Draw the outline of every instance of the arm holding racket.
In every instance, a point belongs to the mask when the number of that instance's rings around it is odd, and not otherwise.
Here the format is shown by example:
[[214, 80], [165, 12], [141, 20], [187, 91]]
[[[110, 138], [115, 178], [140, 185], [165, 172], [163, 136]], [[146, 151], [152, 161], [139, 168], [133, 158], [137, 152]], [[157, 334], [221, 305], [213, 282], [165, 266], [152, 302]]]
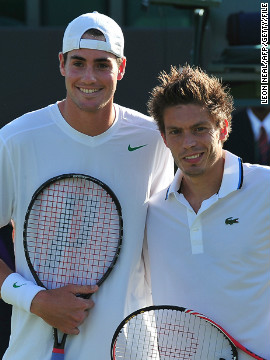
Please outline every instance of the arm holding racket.
[[[118, 258], [122, 244], [123, 226], [121, 207], [117, 197], [108, 186], [97, 179], [84, 174], [63, 174], [50, 179], [41, 185], [33, 195], [26, 213], [23, 232], [23, 242], [26, 260], [33, 277], [33, 282], [27, 280], [15, 273], [11, 274], [5, 269], [3, 278], [4, 282], [1, 290], [6, 289], [3, 293], [7, 293], [10, 303], [38, 316], [53, 327], [54, 341], [51, 359], [64, 359], [64, 347], [68, 334], [79, 334], [78, 326], [83, 323], [94, 303], [90, 296], [95, 292], [108, 276], [113, 268]], [[58, 334], [58, 329], [62, 332], [60, 341]], [[24, 307], [19, 303], [24, 301]], [[21, 296], [16, 295], [21, 291]], [[15, 280], [17, 275], [19, 280]]]
[[29, 311], [40, 317], [49, 324], [68, 334], [79, 334], [78, 326], [83, 323], [88, 314], [88, 312], [94, 305], [93, 299], [84, 299], [76, 296], [76, 294], [91, 294], [97, 291], [98, 286], [92, 286], [68, 285], [57, 289], [41, 291], [45, 289], [25, 279], [17, 273], [14, 273], [0, 258], [0, 278], [1, 296], [4, 301], [14, 306], [22, 307], [25, 311]]
[[94, 305], [92, 298], [86, 299], [75, 295], [80, 294], [92, 294], [98, 290], [97, 286], [66, 285], [60, 288], [39, 292], [34, 298], [31, 305], [31, 312], [40, 317], [47, 323], [65, 333], [71, 335], [76, 335], [80, 333], [78, 326], [82, 324], [88, 315], [89, 311]]

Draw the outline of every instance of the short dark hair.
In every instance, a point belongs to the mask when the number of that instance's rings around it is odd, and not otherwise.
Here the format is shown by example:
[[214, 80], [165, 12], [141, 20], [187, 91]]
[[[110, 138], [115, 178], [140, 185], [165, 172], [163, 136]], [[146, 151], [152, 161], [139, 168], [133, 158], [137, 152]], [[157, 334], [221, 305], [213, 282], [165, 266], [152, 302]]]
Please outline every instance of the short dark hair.
[[228, 121], [228, 134], [231, 130], [231, 114], [233, 110], [233, 99], [228, 90], [228, 86], [223, 86], [220, 80], [213, 76], [208, 75], [198, 67], [192, 67], [189, 65], [184, 65], [186, 66], [177, 68], [172, 66], [169, 74], [164, 71], [160, 73], [158, 77], [160, 84], [151, 91], [151, 95], [147, 105], [149, 114], [154, 118], [157, 123], [161, 133], [165, 133], [164, 118], [163, 120], [164, 110], [169, 107], [178, 105], [197, 104], [207, 109], [210, 115], [219, 127], [225, 119]]

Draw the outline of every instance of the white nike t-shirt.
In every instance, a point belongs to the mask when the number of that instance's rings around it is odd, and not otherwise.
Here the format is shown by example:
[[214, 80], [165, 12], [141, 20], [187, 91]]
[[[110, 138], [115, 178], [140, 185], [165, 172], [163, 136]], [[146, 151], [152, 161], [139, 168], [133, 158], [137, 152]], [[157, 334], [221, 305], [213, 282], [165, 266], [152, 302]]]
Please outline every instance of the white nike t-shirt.
[[[116, 105], [116, 121], [105, 133], [94, 137], [87, 136], [75, 130], [64, 120], [56, 103], [42, 109], [26, 114], [10, 123], [0, 130], [0, 226], [6, 225], [12, 218], [15, 224], [15, 239], [16, 271], [29, 280], [33, 279], [26, 262], [23, 247], [23, 227], [26, 211], [34, 191], [44, 182], [50, 178], [63, 173], [79, 173], [88, 174], [101, 180], [111, 188], [118, 198], [122, 208], [124, 229], [123, 244], [118, 262], [108, 278], [93, 297], [95, 305], [86, 321], [81, 325], [79, 336], [69, 336], [66, 345], [65, 360], [106, 360], [110, 358], [110, 344], [115, 329], [127, 314], [149, 303], [149, 290], [144, 279], [144, 266], [141, 255], [147, 205], [150, 195], [169, 185], [173, 175], [173, 161], [154, 123], [150, 118], [132, 110]], [[50, 360], [53, 346], [53, 329], [40, 318], [14, 307], [12, 318], [12, 332], [9, 347], [3, 360]]]

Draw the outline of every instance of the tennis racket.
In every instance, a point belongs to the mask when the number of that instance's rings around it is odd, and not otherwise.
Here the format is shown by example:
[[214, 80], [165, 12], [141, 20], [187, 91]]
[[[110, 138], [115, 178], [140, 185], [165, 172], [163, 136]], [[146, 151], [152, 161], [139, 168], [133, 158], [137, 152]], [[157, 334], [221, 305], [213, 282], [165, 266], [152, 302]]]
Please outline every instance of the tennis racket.
[[238, 360], [237, 347], [256, 359], [265, 360], [261, 357], [253, 353], [245, 348], [230, 336], [224, 329], [207, 317], [191, 310], [182, 307], [172, 306], [150, 306], [136, 311], [125, 318], [120, 324], [116, 330], [111, 343], [111, 360], [170, 360], [174, 359], [197, 360]]
[[[64, 174], [50, 179], [40, 186], [33, 195], [27, 211], [24, 226], [24, 247], [26, 259], [31, 272], [37, 284], [47, 289], [54, 289], [68, 284], [87, 285], [101, 285], [108, 276], [115, 264], [119, 255], [122, 242], [123, 230], [121, 207], [117, 198], [110, 188], [99, 180], [86, 175], [76, 174]], [[62, 341], [58, 340], [58, 331], [54, 327], [54, 345], [51, 360], [57, 360], [64, 359], [64, 348], [67, 335], [63, 334]]]

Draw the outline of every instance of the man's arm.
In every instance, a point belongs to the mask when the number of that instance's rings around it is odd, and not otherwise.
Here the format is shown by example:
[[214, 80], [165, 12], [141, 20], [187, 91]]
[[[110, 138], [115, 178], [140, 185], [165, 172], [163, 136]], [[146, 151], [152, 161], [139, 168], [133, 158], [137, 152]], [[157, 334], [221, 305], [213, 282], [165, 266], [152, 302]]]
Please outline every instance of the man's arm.
[[[88, 315], [89, 310], [95, 305], [92, 299], [86, 299], [76, 296], [78, 294], [91, 294], [97, 291], [99, 287], [95, 286], [68, 285], [66, 286], [52, 290], [44, 290], [40, 288], [31, 301], [30, 312], [40, 317], [50, 325], [57, 328], [63, 332], [69, 334], [77, 335], [79, 332], [78, 326], [82, 324], [85, 319]], [[18, 287], [14, 286], [12, 278], [20, 277], [20, 275], [13, 272], [0, 258], [0, 287], [6, 295], [3, 300], [10, 299], [6, 301], [14, 306], [19, 306], [20, 302], [23, 303], [24, 296], [27, 298], [35, 284], [25, 280], [25, 286]], [[15, 296], [18, 291], [19, 297]], [[8, 279], [12, 280], [10, 284]], [[5, 289], [2, 288], [3, 284]]]
[[[2, 285], [4, 281], [7, 277], [8, 276], [12, 273], [12, 271], [1, 258], [0, 261], [0, 291], [2, 286]], [[1, 296], [1, 290], [0, 292], [0, 298]]]

